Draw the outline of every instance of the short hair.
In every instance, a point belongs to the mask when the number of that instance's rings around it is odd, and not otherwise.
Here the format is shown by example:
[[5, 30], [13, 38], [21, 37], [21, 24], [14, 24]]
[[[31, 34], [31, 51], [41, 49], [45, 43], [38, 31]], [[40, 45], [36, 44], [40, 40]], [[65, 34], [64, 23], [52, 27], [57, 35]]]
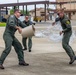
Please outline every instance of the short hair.
[[21, 11], [19, 9], [15, 9], [14, 12], [15, 13], [17, 11]]
[[64, 12], [66, 8], [60, 8], [62, 9], [57, 9], [56, 12], [60, 12], [58, 11], [63, 12]]

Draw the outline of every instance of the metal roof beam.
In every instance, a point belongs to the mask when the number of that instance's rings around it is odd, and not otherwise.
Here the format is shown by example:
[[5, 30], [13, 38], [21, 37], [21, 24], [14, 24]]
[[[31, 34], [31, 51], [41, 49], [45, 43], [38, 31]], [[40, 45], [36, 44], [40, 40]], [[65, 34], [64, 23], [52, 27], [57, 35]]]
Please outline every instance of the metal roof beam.
[[0, 8], [5, 7], [18, 6], [29, 5], [42, 4], [49, 4], [49, 1], [38, 1], [36, 2], [28, 2], [18, 3], [14, 3], [4, 4], [0, 4]]

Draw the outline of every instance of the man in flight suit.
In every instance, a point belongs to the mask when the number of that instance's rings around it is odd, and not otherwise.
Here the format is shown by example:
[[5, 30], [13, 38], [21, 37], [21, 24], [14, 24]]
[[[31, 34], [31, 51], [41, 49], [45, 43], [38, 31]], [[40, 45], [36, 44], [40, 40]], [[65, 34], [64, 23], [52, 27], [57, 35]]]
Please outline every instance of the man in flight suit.
[[[22, 38], [22, 43], [24, 47], [23, 51], [24, 50], [27, 50], [27, 38], [28, 40], [28, 48], [29, 52], [31, 52], [32, 44], [32, 37], [24, 37], [26, 38]], [[22, 22], [26, 24], [26, 26], [29, 26], [33, 24], [35, 25], [35, 23], [34, 23], [29, 20], [29, 16], [27, 15], [25, 16], [25, 20]]]
[[23, 27], [27, 26], [18, 19], [20, 16], [20, 10], [19, 9], [15, 9], [14, 11], [14, 15], [8, 17], [6, 26], [5, 31], [3, 37], [5, 44], [5, 49], [2, 53], [0, 59], [0, 69], [4, 69], [3, 62], [4, 64], [4, 61], [9, 53], [10, 53], [11, 49], [12, 45], [13, 46], [17, 54], [19, 62], [19, 65], [26, 66], [30, 65], [29, 64], [25, 62], [24, 57], [24, 53], [23, 52], [21, 43], [19, 42], [15, 36], [14, 36], [16, 31], [18, 30], [20, 34], [21, 32], [22, 31], [20, 27], [25, 28]]
[[59, 17], [57, 18], [56, 19], [54, 23], [53, 21], [53, 25], [58, 21], [62, 22], [61, 23], [61, 24], [63, 31], [60, 32], [60, 35], [63, 34], [62, 45], [66, 52], [70, 58], [70, 60], [69, 64], [71, 64], [75, 61], [76, 57], [74, 52], [70, 45], [69, 46], [69, 41], [72, 34], [71, 22], [70, 22], [69, 18], [65, 15], [63, 10], [59, 10], [58, 12], [57, 10], [57, 13]]

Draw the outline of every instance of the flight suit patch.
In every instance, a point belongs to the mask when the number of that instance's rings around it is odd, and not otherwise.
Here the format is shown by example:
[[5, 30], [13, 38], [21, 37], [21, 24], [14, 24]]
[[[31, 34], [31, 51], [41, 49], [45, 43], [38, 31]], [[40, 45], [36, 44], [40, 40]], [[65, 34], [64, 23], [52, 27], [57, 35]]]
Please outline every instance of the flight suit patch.
[[65, 21], [67, 22], [65, 23], [69, 25], [71, 23], [69, 21]]

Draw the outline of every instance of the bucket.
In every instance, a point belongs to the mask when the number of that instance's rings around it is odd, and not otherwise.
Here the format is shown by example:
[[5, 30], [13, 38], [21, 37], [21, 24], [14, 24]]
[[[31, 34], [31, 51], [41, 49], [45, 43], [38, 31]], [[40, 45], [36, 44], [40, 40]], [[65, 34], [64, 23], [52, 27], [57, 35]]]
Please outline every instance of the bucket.
[[31, 26], [28, 26], [22, 29], [22, 33], [21, 34], [23, 38], [26, 37], [30, 37], [35, 35], [35, 29], [33, 25], [29, 25]]

